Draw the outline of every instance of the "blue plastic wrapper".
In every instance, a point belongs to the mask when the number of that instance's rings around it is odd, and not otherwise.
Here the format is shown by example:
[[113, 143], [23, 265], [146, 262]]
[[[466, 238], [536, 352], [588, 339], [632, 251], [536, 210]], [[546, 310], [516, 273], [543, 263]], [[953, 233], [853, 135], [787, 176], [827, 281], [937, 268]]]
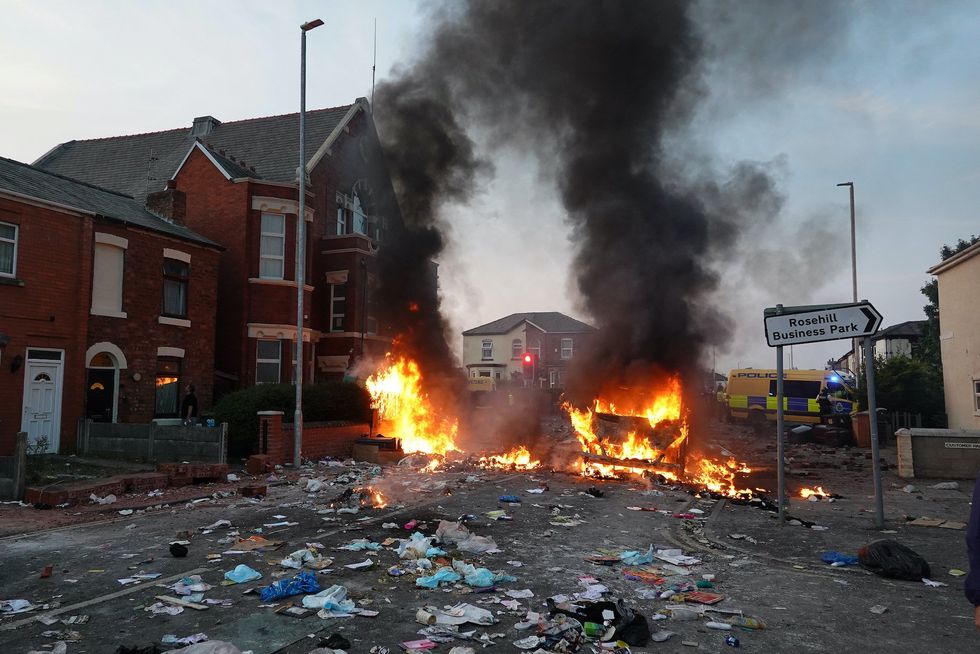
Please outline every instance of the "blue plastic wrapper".
[[857, 565], [859, 561], [858, 557], [835, 551], [826, 551], [821, 556], [821, 560], [827, 564], [839, 563], [847, 565]]
[[504, 495], [499, 498], [499, 502], [510, 503], [521, 503], [521, 499], [515, 495]]
[[321, 591], [320, 587], [315, 576], [309, 572], [303, 571], [295, 577], [291, 579], [283, 579], [261, 589], [260, 597], [263, 602], [267, 602], [295, 595], [313, 593], [317, 593]]
[[238, 584], [256, 580], [261, 578], [262, 574], [246, 565], [241, 564], [232, 570], [225, 573], [224, 578], [237, 584]]
[[653, 547], [652, 544], [646, 552], [632, 551], [625, 551], [620, 554], [620, 558], [623, 564], [635, 566], [636, 565], [643, 565], [651, 563], [654, 557]]
[[431, 576], [425, 577], [420, 577], [416, 579], [416, 586], [433, 589], [438, 587], [440, 583], [450, 583], [458, 581], [463, 577], [448, 567], [443, 567]]
[[441, 548], [437, 547], [430, 547], [425, 554], [426, 558], [429, 558], [437, 556], [443, 556], [447, 555], [447, 552]]

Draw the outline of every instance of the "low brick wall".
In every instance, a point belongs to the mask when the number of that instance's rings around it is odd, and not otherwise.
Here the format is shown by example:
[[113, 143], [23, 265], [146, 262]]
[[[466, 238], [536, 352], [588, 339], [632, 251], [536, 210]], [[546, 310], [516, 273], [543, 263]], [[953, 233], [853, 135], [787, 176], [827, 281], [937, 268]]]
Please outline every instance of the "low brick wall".
[[[301, 451], [303, 459], [318, 459], [326, 457], [346, 458], [351, 456], [354, 444], [358, 438], [369, 435], [371, 426], [367, 423], [335, 422], [305, 423], [303, 429], [303, 439]], [[292, 424], [282, 424], [282, 412], [259, 412], [259, 443], [260, 449], [267, 442], [265, 453], [272, 463], [288, 463], [292, 461], [293, 454], [294, 432]]]

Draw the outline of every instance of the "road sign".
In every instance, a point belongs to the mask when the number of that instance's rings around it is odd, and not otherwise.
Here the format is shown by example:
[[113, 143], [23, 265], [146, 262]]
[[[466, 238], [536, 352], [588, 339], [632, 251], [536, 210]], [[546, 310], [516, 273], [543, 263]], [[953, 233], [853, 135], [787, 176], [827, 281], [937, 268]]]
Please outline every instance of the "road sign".
[[882, 316], [868, 301], [858, 303], [766, 308], [765, 313], [765, 328], [768, 345], [772, 347], [844, 339], [860, 338], [876, 333], [882, 321]]

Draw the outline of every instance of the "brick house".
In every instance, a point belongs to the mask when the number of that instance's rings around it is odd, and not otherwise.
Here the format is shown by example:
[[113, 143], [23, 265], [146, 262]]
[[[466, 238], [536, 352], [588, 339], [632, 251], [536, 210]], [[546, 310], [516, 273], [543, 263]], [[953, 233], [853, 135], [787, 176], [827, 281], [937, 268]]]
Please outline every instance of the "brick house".
[[523, 353], [528, 352], [537, 355], [534, 386], [548, 388], [564, 388], [567, 368], [574, 355], [584, 347], [595, 331], [594, 327], [558, 312], [530, 312], [513, 314], [463, 332], [463, 362], [469, 378], [488, 377], [497, 380], [523, 380]]
[[47, 451], [74, 452], [77, 421], [84, 416], [98, 421], [139, 422], [177, 416], [185, 383], [194, 383], [201, 406], [208, 406], [212, 394], [214, 322], [219, 246], [183, 225], [179, 193], [172, 190], [151, 195], [147, 200], [157, 213], [130, 197], [58, 175], [16, 161], [0, 158], [0, 398], [0, 454], [10, 452], [17, 431], [27, 431], [31, 442], [47, 439]]
[[[40, 168], [79, 178], [139, 198], [169, 182], [187, 197], [187, 226], [224, 246], [219, 266], [217, 336], [214, 356], [216, 394], [264, 382], [284, 382], [293, 379], [296, 309], [295, 242], [298, 207], [297, 163], [298, 113], [228, 122], [209, 116], [195, 118], [190, 128], [61, 144], [35, 162]], [[347, 106], [310, 111], [306, 113], [307, 239], [303, 335], [303, 376], [308, 382], [342, 376], [352, 354], [384, 354], [391, 341], [391, 330], [379, 324], [372, 290], [377, 286], [377, 254], [393, 221], [401, 220], [367, 101], [362, 98]]]

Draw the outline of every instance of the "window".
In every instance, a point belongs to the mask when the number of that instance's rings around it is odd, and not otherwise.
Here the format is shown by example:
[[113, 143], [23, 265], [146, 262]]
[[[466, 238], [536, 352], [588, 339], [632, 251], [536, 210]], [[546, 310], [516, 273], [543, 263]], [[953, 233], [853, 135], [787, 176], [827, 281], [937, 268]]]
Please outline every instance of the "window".
[[256, 383], [279, 383], [281, 372], [281, 341], [275, 340], [258, 340], [256, 343]]
[[561, 338], [561, 359], [571, 359], [573, 355], [573, 338]]
[[260, 268], [259, 277], [265, 279], [284, 279], [285, 227], [285, 215], [262, 213], [261, 221]]
[[487, 339], [482, 341], [482, 354], [481, 356], [482, 360], [493, 360], [493, 343], [491, 339]]
[[980, 380], [973, 380], [974, 387], [975, 411], [980, 412]]
[[368, 218], [362, 206], [360, 198], [356, 193], [353, 197], [352, 207], [353, 225], [353, 232], [359, 234], [368, 235]]
[[366, 327], [365, 329], [367, 334], [376, 335], [378, 332], [378, 323], [377, 282], [376, 277], [369, 274], [367, 278], [367, 291], [366, 305], [367, 309], [366, 322]]
[[553, 369], [549, 371], [549, 387], [554, 388], [558, 387], [559, 383], [559, 375], [558, 371]]
[[6, 223], [0, 223], [0, 276], [14, 277], [16, 270], [16, 250], [18, 230], [18, 226]]
[[155, 417], [160, 418], [170, 417], [175, 418], [179, 416], [179, 400], [181, 365], [181, 360], [176, 358], [162, 357], [157, 359], [157, 371], [155, 385]]
[[482, 378], [491, 378], [491, 372], [489, 371], [485, 371], [481, 370], [479, 373], [479, 377]]
[[514, 339], [512, 342], [512, 360], [520, 359], [524, 352], [523, 347], [523, 342], [519, 339]]
[[162, 314], [165, 316], [183, 318], [187, 317], [187, 290], [189, 275], [189, 266], [186, 262], [165, 258], [163, 265], [163, 309]]
[[341, 332], [345, 331], [346, 288], [346, 284], [332, 284], [331, 289], [330, 316], [330, 332]]
[[125, 249], [112, 244], [96, 242], [94, 252], [92, 303], [91, 310], [93, 314], [120, 317], [125, 317], [122, 306], [124, 263]]
[[347, 233], [348, 222], [347, 215], [347, 209], [343, 206], [337, 206], [337, 219], [336, 232], [339, 236]]
[[[821, 384], [819, 381], [784, 380], [784, 397], [806, 398], [813, 399], [817, 397], [820, 392]], [[777, 393], [776, 380], [770, 380], [769, 396], [776, 397]]]

